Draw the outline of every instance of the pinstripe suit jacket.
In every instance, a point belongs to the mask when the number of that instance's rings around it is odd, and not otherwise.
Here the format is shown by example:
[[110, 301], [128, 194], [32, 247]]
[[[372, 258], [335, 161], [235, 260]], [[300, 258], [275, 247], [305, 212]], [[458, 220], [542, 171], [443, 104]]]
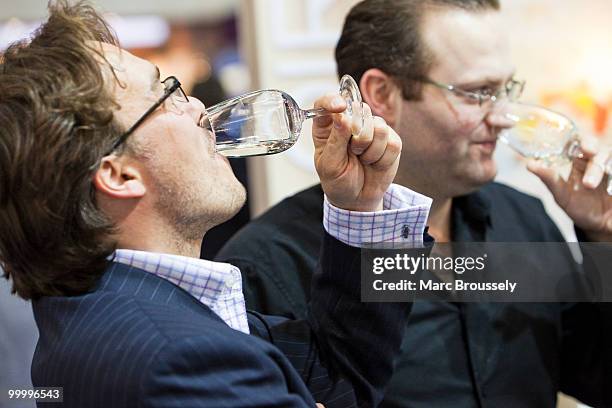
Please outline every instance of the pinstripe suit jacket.
[[208, 308], [177, 286], [143, 270], [116, 263], [110, 265], [96, 289], [82, 296], [41, 298], [33, 304], [40, 335], [32, 366], [32, 378], [35, 386], [60, 386], [64, 388], [64, 404], [59, 406], [85, 408], [110, 407], [314, 407], [315, 401], [324, 403], [327, 408], [353, 406], [376, 406], [382, 399], [382, 390], [392, 374], [393, 358], [399, 351], [404, 324], [410, 304], [360, 303], [359, 252], [326, 235], [322, 248], [320, 267], [313, 280], [313, 295], [308, 320], [296, 321], [249, 312], [250, 335], [233, 330]]

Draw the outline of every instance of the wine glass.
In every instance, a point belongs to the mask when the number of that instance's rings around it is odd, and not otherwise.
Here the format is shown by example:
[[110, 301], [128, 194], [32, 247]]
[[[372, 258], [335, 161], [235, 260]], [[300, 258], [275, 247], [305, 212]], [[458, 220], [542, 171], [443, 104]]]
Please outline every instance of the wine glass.
[[[512, 123], [511, 127], [504, 129], [499, 133], [498, 138], [524, 157], [542, 161], [549, 165], [558, 165], [564, 164], [575, 158], [579, 158], [583, 156], [576, 126], [572, 120], [561, 114], [539, 106], [515, 102], [507, 102], [499, 106], [499, 112]], [[604, 165], [604, 170], [608, 177], [607, 193], [612, 196], [612, 157], [610, 157]]]
[[[261, 90], [248, 93], [217, 104], [207, 109], [207, 113], [202, 116], [199, 125], [209, 130], [215, 135], [217, 152], [228, 157], [240, 157], [275, 154], [289, 149], [298, 140], [304, 120], [331, 114], [323, 108], [302, 110], [291, 96], [284, 92], [277, 90]], [[357, 135], [363, 126], [363, 110], [361, 94], [355, 81], [350, 75], [344, 75], [341, 79], [339, 92], [348, 105], [344, 113], [349, 117]]]

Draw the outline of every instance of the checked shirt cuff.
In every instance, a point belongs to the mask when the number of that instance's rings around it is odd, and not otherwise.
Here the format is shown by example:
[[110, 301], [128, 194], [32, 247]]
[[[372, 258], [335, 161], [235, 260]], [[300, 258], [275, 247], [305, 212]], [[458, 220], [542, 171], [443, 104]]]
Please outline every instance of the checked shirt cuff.
[[359, 212], [340, 209], [329, 203], [326, 196], [324, 202], [324, 217], [323, 221], [325, 230], [333, 237], [350, 246], [357, 247], [364, 247], [372, 244], [387, 243], [399, 244], [414, 247], [422, 247], [424, 234], [432, 199], [402, 186], [392, 183], [383, 198], [383, 210], [375, 212]]

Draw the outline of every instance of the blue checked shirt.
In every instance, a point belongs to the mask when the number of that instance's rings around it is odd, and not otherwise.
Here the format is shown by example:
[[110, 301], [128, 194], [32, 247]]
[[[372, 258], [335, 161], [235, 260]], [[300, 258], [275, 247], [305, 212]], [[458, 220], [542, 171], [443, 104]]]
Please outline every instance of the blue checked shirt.
[[[145, 270], [171, 282], [185, 290], [212, 310], [231, 327], [245, 333], [249, 333], [240, 269], [229, 264], [181, 256], [124, 249], [118, 249], [115, 254], [114, 261]], [[384, 196], [383, 211], [373, 212], [356, 212], [336, 208], [325, 199], [323, 224], [327, 232], [335, 238], [348, 245], [358, 247], [373, 243], [389, 242], [418, 246], [423, 245], [423, 235], [432, 201], [430, 198], [398, 185], [392, 184]]]

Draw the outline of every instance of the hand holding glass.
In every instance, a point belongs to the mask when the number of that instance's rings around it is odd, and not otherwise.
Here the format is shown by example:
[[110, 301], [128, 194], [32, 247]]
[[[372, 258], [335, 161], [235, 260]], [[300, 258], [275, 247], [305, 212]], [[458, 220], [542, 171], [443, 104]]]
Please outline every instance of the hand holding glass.
[[[220, 103], [207, 109], [207, 114], [203, 116], [200, 125], [215, 134], [217, 152], [229, 157], [239, 157], [274, 154], [284, 151], [293, 146], [299, 137], [304, 120], [331, 114], [322, 108], [302, 110], [291, 96], [281, 91], [275, 90], [261, 90], [242, 95]], [[363, 116], [362, 99], [358, 87], [353, 78], [345, 74], [340, 81], [340, 94], [348, 104], [345, 112], [353, 122], [358, 124], [359, 130], [363, 125]]]
[[[581, 149], [576, 126], [573, 121], [563, 115], [538, 106], [514, 102], [508, 102], [501, 105], [499, 112], [512, 122], [513, 126], [500, 132], [499, 139], [508, 145], [524, 157], [544, 161], [547, 165], [564, 164], [575, 158], [581, 158], [583, 154]], [[608, 176], [607, 194], [612, 195], [612, 157], [610, 156], [602, 168]]]

